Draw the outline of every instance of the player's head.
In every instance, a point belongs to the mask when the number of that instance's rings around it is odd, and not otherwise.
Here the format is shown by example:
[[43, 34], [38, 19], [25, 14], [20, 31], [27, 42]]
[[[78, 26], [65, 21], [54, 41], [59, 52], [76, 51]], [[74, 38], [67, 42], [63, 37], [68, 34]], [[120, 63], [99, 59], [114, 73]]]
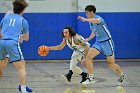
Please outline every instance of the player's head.
[[65, 27], [64, 28], [62, 34], [62, 35], [64, 38], [68, 38], [76, 35], [76, 32], [71, 28], [73, 27], [67, 26]]
[[25, 9], [28, 5], [28, 3], [24, 0], [14, 0], [13, 3], [13, 12], [16, 14], [22, 14]]
[[26, 3], [28, 7], [29, 0], [12, 0], [12, 2], [16, 1], [21, 2], [26, 2]]
[[87, 5], [85, 9], [86, 14], [87, 18], [92, 18], [95, 13], [96, 15], [96, 7], [93, 5]]

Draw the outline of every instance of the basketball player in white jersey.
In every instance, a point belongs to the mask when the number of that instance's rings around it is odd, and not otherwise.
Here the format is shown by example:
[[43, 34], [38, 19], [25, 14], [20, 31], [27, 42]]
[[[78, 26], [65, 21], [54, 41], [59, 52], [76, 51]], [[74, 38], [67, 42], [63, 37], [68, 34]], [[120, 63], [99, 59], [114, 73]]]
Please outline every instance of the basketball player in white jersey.
[[85, 58], [88, 52], [90, 44], [87, 42], [83, 40], [85, 39], [81, 36], [77, 34], [76, 33], [72, 28], [73, 27], [66, 27], [63, 29], [62, 36], [64, 37], [63, 40], [60, 45], [54, 46], [49, 47], [49, 50], [59, 50], [63, 49], [66, 45], [74, 51], [71, 57], [70, 65], [70, 69], [68, 73], [62, 76], [64, 77], [70, 82], [71, 82], [71, 78], [73, 73], [74, 73], [78, 74], [82, 76], [82, 79], [80, 83], [84, 82], [86, 80], [87, 74], [88, 73], [83, 72], [77, 65], [77, 63], [81, 61], [81, 60]]

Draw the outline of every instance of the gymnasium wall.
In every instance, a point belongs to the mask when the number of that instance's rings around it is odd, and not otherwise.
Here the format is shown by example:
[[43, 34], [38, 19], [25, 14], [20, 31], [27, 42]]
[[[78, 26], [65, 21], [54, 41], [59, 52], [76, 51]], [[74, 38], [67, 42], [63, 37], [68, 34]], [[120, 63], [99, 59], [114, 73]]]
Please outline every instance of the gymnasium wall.
[[[67, 46], [62, 50], [60, 51], [50, 51], [49, 55], [45, 57], [40, 57], [37, 53], [37, 48], [41, 45], [46, 45], [50, 46], [57, 45], [61, 43], [62, 39], [61, 33], [63, 29], [63, 27], [69, 25], [73, 27], [77, 33], [83, 35], [85, 38], [89, 36], [91, 32], [88, 23], [84, 23], [76, 19], [78, 15], [85, 16], [84, 9], [87, 4], [96, 4], [97, 10], [97, 14], [103, 17], [108, 25], [110, 31], [112, 35], [115, 45], [115, 54], [116, 58], [140, 58], [140, 41], [139, 43], [140, 37], [140, 6], [138, 5], [140, 2], [139, 0], [135, 0], [135, 3], [130, 0], [106, 0], [106, 2], [101, 2], [104, 0], [59, 0], [59, 3], [56, 3], [56, 0], [33, 0], [29, 2], [29, 6], [26, 11], [26, 12], [23, 16], [28, 20], [30, 27], [30, 38], [29, 42], [24, 42], [21, 46], [25, 59], [50, 59], [48, 60], [55, 59], [53, 60], [60, 59], [70, 59], [72, 52]], [[5, 0], [7, 1], [1, 0], [0, 3], [0, 20], [1, 20], [7, 10], [11, 9], [11, 1]], [[102, 55], [98, 56], [96, 57], [98, 58], [106, 58]], [[92, 44], [94, 43], [95, 39], [94, 39], [89, 42]]]

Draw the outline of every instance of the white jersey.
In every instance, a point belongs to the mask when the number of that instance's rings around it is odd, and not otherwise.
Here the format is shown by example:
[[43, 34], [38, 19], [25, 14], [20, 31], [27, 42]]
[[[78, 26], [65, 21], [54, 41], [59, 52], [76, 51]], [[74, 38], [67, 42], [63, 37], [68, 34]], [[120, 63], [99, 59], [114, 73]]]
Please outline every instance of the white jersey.
[[[72, 38], [72, 40], [71, 45], [68, 40], [67, 38], [66, 41], [66, 42], [68, 46], [69, 47], [73, 50], [77, 52], [84, 53], [85, 49], [80, 45], [75, 44], [73, 37], [74, 38], [73, 36]], [[91, 45], [87, 42], [85, 43], [89, 46]], [[85, 39], [81, 36], [81, 37], [83, 40]]]

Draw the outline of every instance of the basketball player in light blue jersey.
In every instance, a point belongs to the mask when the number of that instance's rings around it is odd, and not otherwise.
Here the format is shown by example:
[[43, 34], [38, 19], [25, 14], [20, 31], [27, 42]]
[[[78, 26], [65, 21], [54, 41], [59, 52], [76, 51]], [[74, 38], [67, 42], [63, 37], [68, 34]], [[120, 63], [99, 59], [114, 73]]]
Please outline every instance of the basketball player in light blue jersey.
[[[8, 53], [2, 62], [0, 62], [1, 68], [1, 72], [0, 76], [2, 76], [2, 73], [6, 67], [9, 61], [9, 56]], [[23, 39], [24, 35], [22, 33], [20, 36], [20, 41], [19, 41], [21, 45], [23, 43]], [[14, 14], [13, 11], [14, 10], [8, 10], [5, 15], [4, 17], [9, 14]], [[28, 5], [28, 0], [18, 0], [19, 2], [26, 1]], [[17, 0], [13, 0], [12, 2], [13, 2]]]
[[86, 6], [85, 10], [87, 18], [86, 18], [79, 16], [78, 19], [82, 20], [84, 22], [89, 22], [90, 28], [92, 31], [90, 36], [85, 40], [88, 41], [92, 39], [92, 38], [96, 36], [96, 41], [90, 49], [87, 55], [85, 60], [89, 75], [89, 78], [84, 82], [83, 83], [83, 84], [87, 84], [94, 83], [95, 82], [93, 74], [93, 68], [92, 59], [94, 58], [101, 53], [105, 55], [107, 59], [107, 62], [110, 68], [118, 74], [120, 78], [118, 80], [118, 85], [121, 85], [124, 80], [125, 76], [120, 67], [120, 66], [115, 63], [114, 52], [114, 44], [112, 38], [105, 22], [103, 18], [97, 15], [96, 14], [96, 7], [93, 5], [90, 5]]
[[61, 75], [65, 78], [66, 78], [67, 81], [71, 82], [71, 80], [73, 73], [79, 74], [82, 78], [81, 82], [80, 83], [84, 82], [85, 81], [87, 77], [87, 73], [83, 72], [82, 69], [77, 66], [78, 62], [82, 61], [83, 60], [83, 56], [84, 58], [87, 54], [89, 49], [90, 44], [87, 42], [85, 42], [83, 37], [77, 34], [76, 33], [72, 28], [73, 27], [71, 27], [67, 26], [69, 27], [64, 27], [62, 34], [63, 38], [63, 39], [60, 45], [53, 46], [49, 47], [49, 50], [62, 50], [66, 45], [73, 50], [73, 53], [71, 57], [70, 64], [70, 69], [68, 73], [64, 75]]
[[[0, 27], [0, 46], [0, 62], [2, 62], [8, 53], [9, 57], [9, 61], [14, 64], [19, 73], [19, 80], [20, 84], [19, 91], [22, 91], [20, 92], [25, 93], [32, 92], [32, 89], [26, 87], [26, 77], [25, 64], [26, 64], [23, 57], [20, 47], [19, 43], [20, 39], [20, 34], [23, 33], [24, 37], [23, 39], [26, 41], [28, 41], [29, 37], [29, 31], [28, 22], [21, 16], [23, 13], [28, 4], [23, 0], [15, 0], [13, 3], [13, 14], [9, 14], [4, 17], [1, 22]], [[1, 74], [3, 73], [0, 65], [0, 70]]]

